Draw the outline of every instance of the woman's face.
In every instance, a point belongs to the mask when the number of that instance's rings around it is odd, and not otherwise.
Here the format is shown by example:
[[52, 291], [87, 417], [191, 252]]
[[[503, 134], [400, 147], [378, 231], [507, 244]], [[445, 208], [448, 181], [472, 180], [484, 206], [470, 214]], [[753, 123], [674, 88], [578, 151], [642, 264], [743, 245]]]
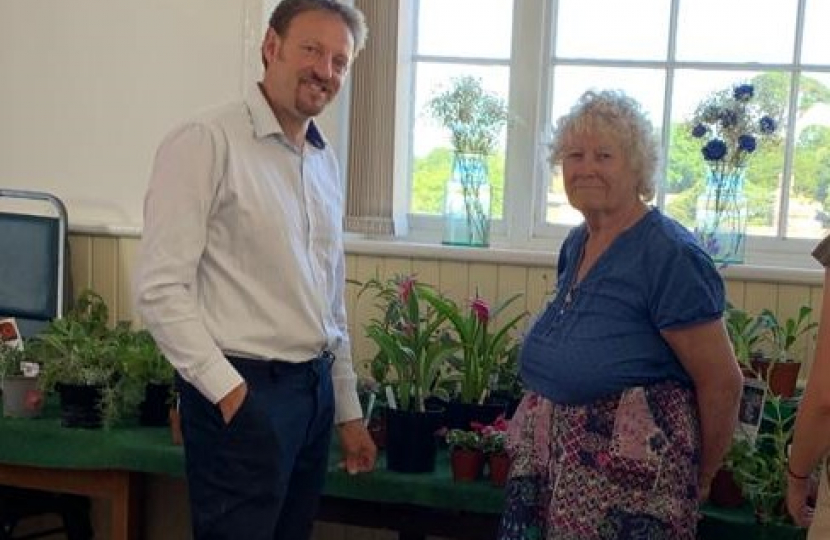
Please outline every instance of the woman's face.
[[613, 214], [627, 209], [640, 201], [638, 193], [638, 178], [632, 169], [630, 160], [617, 140], [607, 135], [595, 133], [578, 133], [569, 139], [564, 147], [562, 166], [565, 190], [571, 205], [584, 214]]

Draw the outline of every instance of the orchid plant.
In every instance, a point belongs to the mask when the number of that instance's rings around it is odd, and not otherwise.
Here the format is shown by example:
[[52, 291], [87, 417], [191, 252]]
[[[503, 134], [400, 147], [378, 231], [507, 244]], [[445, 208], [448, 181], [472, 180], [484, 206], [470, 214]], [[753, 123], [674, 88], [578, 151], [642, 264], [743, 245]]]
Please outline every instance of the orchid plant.
[[376, 305], [382, 316], [374, 318], [365, 326], [366, 334], [378, 347], [378, 352], [372, 362], [374, 375], [380, 380], [387, 380], [386, 375], [391, 373], [394, 383], [396, 406], [403, 410], [425, 411], [424, 400], [434, 392], [442, 375], [441, 368], [447, 359], [455, 353], [459, 346], [445, 336], [442, 327], [447, 317], [425, 300], [434, 295], [434, 291], [429, 285], [418, 282], [414, 276], [399, 275], [386, 280], [375, 278], [363, 283], [358, 295], [371, 291], [375, 293]]
[[486, 300], [477, 294], [469, 301], [465, 310], [452, 300], [441, 295], [432, 290], [424, 292], [424, 299], [443, 317], [448, 320], [454, 331], [453, 338], [458, 344], [461, 355], [458, 371], [460, 376], [459, 398], [464, 403], [483, 403], [489, 392], [492, 378], [496, 371], [498, 364], [508, 358], [518, 343], [511, 334], [526, 314], [524, 312], [511, 318], [504, 324], [494, 327], [493, 323], [502, 312], [522, 295], [514, 294], [493, 308]]

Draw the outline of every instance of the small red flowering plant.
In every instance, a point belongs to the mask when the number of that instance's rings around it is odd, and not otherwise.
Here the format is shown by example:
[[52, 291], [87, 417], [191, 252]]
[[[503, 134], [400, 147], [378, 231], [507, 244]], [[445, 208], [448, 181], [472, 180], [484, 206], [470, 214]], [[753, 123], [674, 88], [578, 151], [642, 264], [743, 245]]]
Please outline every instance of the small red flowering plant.
[[485, 454], [498, 454], [506, 451], [507, 431], [508, 423], [503, 414], [498, 416], [492, 424], [483, 424], [476, 422], [471, 423], [474, 430], [480, 435], [481, 441], [481, 447]]
[[525, 317], [526, 313], [521, 313], [510, 318], [500, 326], [494, 325], [494, 321], [507, 307], [520, 298], [522, 294], [514, 294], [493, 308], [484, 298], [477, 295], [468, 301], [465, 309], [452, 300], [430, 290], [424, 296], [426, 300], [435, 310], [449, 321], [453, 331], [452, 339], [458, 343], [461, 355], [457, 360], [456, 365], [459, 376], [459, 398], [462, 403], [483, 403], [489, 392], [493, 376], [499, 363], [509, 357], [518, 343], [510, 331], [515, 331], [519, 322]]
[[458, 449], [472, 451], [478, 451], [482, 450], [483, 439], [482, 435], [479, 431], [459, 429], [456, 428], [447, 430], [444, 435], [448, 447], [452, 450]]

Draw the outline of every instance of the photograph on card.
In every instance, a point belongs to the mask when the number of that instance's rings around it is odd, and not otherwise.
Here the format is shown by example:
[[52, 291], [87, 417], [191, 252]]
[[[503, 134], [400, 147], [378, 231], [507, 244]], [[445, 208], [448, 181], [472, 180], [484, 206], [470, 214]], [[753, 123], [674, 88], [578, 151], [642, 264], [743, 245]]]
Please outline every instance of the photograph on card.
[[754, 444], [761, 425], [766, 397], [766, 384], [762, 380], [750, 378], [745, 378], [739, 410], [738, 421], [736, 432], [736, 438], [749, 440], [750, 443]]

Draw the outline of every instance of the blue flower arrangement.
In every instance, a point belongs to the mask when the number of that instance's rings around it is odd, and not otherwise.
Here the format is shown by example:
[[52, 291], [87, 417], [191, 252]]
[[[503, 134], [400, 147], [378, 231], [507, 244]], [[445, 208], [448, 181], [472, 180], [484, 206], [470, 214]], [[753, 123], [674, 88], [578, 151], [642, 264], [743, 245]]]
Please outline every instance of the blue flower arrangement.
[[778, 121], [771, 112], [762, 109], [762, 105], [755, 97], [755, 87], [751, 84], [741, 84], [731, 89], [722, 90], [712, 94], [698, 106], [691, 121], [691, 133], [694, 138], [705, 140], [700, 152], [709, 167], [724, 174], [733, 174], [744, 167], [761, 142], [777, 140]]
[[741, 84], [712, 94], [699, 104], [690, 122], [691, 136], [702, 141], [701, 153], [708, 170], [704, 191], [698, 204], [697, 224], [694, 231], [703, 249], [709, 253], [715, 262], [726, 264], [743, 262], [748, 208], [744, 192], [744, 177], [748, 161], [762, 143], [777, 141], [779, 122], [773, 107], [766, 111], [762, 100], [757, 98], [754, 84]]

